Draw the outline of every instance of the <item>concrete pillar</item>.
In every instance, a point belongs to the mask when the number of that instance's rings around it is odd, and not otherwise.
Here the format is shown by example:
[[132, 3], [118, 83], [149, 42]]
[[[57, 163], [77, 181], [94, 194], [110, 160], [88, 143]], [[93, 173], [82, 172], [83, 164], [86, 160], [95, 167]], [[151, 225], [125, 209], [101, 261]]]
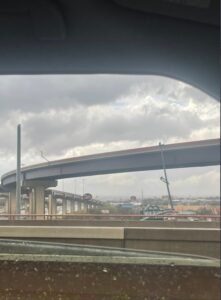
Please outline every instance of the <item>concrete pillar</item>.
[[69, 214], [70, 213], [70, 209], [71, 205], [70, 202], [71, 202], [68, 198], [68, 201], [66, 198], [66, 214]]
[[85, 214], [88, 210], [87, 203], [83, 202], [81, 204], [81, 209]]
[[29, 195], [30, 207], [30, 213], [32, 214], [43, 215], [36, 218], [40, 219], [44, 219], [45, 211], [45, 189], [48, 187], [57, 186], [57, 181], [51, 180], [27, 180], [23, 181], [23, 187], [28, 187], [32, 189], [32, 191]]
[[64, 198], [62, 200], [62, 213], [64, 216], [67, 212], [67, 200], [68, 199]]
[[29, 210], [29, 202], [26, 198], [24, 201], [25, 214], [28, 214]]
[[[16, 214], [16, 190], [14, 189], [12, 190], [11, 190], [9, 194], [8, 209], [8, 214], [12, 215]], [[10, 217], [10, 219], [13, 219], [13, 217]]]
[[75, 211], [75, 202], [76, 201], [72, 200], [70, 202], [70, 212], [72, 215]]
[[74, 203], [75, 207], [75, 212], [80, 212], [81, 210], [81, 203], [79, 201], [75, 201], [75, 205]]
[[89, 210], [88, 207], [88, 203], [85, 203], [85, 211], [87, 214]]
[[7, 214], [9, 211], [9, 194], [7, 198], [6, 196], [5, 203], [5, 213]]
[[49, 194], [48, 199], [48, 211], [49, 215], [56, 215], [57, 213], [57, 203], [56, 198], [52, 195], [54, 194]]
[[[35, 208], [35, 202], [34, 189], [32, 189], [29, 194], [29, 214], [33, 215], [34, 214], [35, 214], [36, 209]], [[35, 217], [31, 216], [31, 219], [35, 219], [33, 218]]]
[[69, 213], [70, 215], [71, 211], [71, 200], [69, 199], [65, 201], [67, 202], [67, 208], [66, 213]]
[[41, 215], [43, 216], [38, 216], [35, 218], [40, 219], [44, 219], [45, 209], [45, 187], [43, 186], [37, 186], [34, 188], [35, 194], [34, 192], [35, 200], [35, 211], [36, 215]]

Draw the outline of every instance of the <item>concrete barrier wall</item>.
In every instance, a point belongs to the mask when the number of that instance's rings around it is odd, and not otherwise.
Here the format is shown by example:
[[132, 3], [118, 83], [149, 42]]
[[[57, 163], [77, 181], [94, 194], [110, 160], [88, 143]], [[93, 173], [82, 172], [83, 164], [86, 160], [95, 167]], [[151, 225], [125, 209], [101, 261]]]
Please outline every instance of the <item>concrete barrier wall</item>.
[[136, 249], [173, 252], [199, 255], [219, 258], [220, 252], [220, 230], [216, 228], [167, 228], [151, 227], [147, 228], [121, 227], [93, 227], [59, 226], [0, 226], [0, 238], [9, 238], [47, 241], [56, 242], [74, 243], [78, 244], [103, 246]]
[[146, 229], [138, 228], [125, 228], [125, 232], [124, 237], [125, 243], [124, 247], [134, 249], [144, 249], [162, 251], [171, 252], [175, 252], [189, 254], [194, 254], [198, 255], [214, 257], [219, 258], [220, 252], [220, 233], [219, 229], [210, 229], [188, 228], [152, 228]]
[[124, 300], [128, 299], [135, 300], [153, 299], [170, 300], [220, 300], [220, 288], [219, 267], [217, 262], [197, 259], [193, 260], [189, 260], [182, 258], [175, 258], [171, 257], [166, 259], [149, 257], [138, 257], [92, 256], [46, 255], [25, 255], [27, 254], [16, 255], [12, 254], [6, 255], [0, 255], [0, 299], [11, 300], [20, 299], [25, 300], [36, 299], [49, 300], [53, 299], [102, 300]]

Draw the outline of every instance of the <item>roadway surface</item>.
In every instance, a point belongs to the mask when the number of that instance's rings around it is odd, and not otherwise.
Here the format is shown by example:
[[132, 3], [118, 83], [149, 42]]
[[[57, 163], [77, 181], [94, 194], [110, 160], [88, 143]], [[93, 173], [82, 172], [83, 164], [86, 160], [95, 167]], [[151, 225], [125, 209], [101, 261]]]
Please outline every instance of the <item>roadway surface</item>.
[[[22, 180], [54, 180], [66, 178], [116, 173], [142, 171], [163, 169], [159, 145], [158, 146], [148, 147], [126, 150], [104, 153], [58, 160], [34, 165], [22, 168]], [[199, 167], [216, 165], [220, 165], [220, 139], [212, 139], [210, 140], [172, 144], [163, 146], [166, 165], [168, 169], [176, 168]], [[15, 184], [16, 180], [16, 170], [3, 175], [1, 179], [1, 184], [3, 187], [11, 184]]]

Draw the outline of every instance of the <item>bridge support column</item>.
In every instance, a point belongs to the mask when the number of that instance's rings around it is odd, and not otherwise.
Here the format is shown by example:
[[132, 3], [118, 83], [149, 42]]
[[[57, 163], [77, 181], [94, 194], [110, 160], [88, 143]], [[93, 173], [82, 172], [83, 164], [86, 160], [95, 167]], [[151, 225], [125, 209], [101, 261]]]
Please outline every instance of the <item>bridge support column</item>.
[[29, 199], [25, 199], [24, 203], [25, 213], [26, 214], [28, 214], [29, 210]]
[[75, 206], [75, 212], [77, 212], [77, 213], [81, 211], [81, 203], [79, 201], [75, 201], [74, 208]]
[[[11, 190], [9, 194], [8, 205], [8, 214], [13, 215], [17, 214], [16, 213], [16, 190], [14, 189], [12, 190]], [[13, 216], [11, 216], [8, 218], [13, 219]]]
[[87, 203], [83, 202], [81, 204], [81, 209], [85, 214], [88, 210], [88, 208]]
[[5, 203], [5, 213], [8, 214], [9, 210], [9, 194], [7, 198], [6, 196]]
[[35, 212], [37, 216], [35, 217], [38, 219], [44, 219], [45, 209], [45, 187], [43, 186], [37, 186], [34, 188], [35, 192], [35, 200], [36, 210]]
[[85, 203], [85, 211], [87, 214], [89, 210], [89, 206], [88, 203]]
[[68, 199], [64, 198], [62, 200], [62, 213], [64, 216], [67, 212], [67, 200]]
[[32, 188], [32, 192], [30, 194], [29, 198], [31, 210], [30, 212], [37, 215], [36, 218], [41, 220], [44, 219], [45, 211], [45, 189], [49, 187], [52, 187], [57, 186], [57, 181], [51, 180], [45, 181], [47, 180], [26, 180], [23, 182], [23, 186], [26, 187]]
[[48, 209], [49, 215], [56, 215], [57, 213], [57, 203], [56, 198], [52, 195], [54, 194], [49, 194], [48, 199]]
[[[29, 214], [33, 215], [34, 214], [35, 214], [35, 202], [34, 189], [32, 189], [29, 194]], [[34, 219], [34, 217], [32, 216], [31, 215], [31, 219]]]
[[71, 201], [70, 202], [70, 213], [72, 214], [76, 211], [75, 208], [75, 201], [73, 200]]

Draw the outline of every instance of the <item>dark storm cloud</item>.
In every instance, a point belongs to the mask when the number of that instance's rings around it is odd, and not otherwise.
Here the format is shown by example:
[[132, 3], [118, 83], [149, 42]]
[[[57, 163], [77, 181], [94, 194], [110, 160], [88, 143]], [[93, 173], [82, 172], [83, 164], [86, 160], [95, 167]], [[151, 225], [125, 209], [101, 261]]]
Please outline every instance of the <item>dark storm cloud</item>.
[[4, 76], [0, 77], [0, 99], [1, 109], [0, 114], [5, 114], [12, 111], [35, 112], [39, 112], [51, 109], [65, 108], [77, 105], [83, 105], [88, 106], [98, 104], [107, 104], [131, 93], [131, 91], [141, 91], [145, 94], [153, 95], [163, 97], [166, 99], [172, 98], [177, 101], [188, 97], [192, 97], [196, 100], [204, 101], [208, 99], [208, 96], [198, 90], [177, 81], [167, 78], [152, 76], [132, 76], [110, 75], [52, 75], [32, 76]]
[[124, 94], [128, 94], [130, 90], [131, 86], [137, 85], [146, 81], [144, 77], [134, 76], [122, 76], [118, 75], [114, 76], [104, 75], [86, 75], [82, 76], [78, 75], [68, 75], [58, 76], [54, 75], [52, 76], [6, 76], [0, 78], [0, 88], [1, 112], [5, 113], [9, 111], [16, 110], [31, 112], [40, 112], [48, 109], [57, 108], [55, 109], [73, 106], [77, 104], [86, 105], [86, 106], [91, 105], [111, 102], [117, 99]]

